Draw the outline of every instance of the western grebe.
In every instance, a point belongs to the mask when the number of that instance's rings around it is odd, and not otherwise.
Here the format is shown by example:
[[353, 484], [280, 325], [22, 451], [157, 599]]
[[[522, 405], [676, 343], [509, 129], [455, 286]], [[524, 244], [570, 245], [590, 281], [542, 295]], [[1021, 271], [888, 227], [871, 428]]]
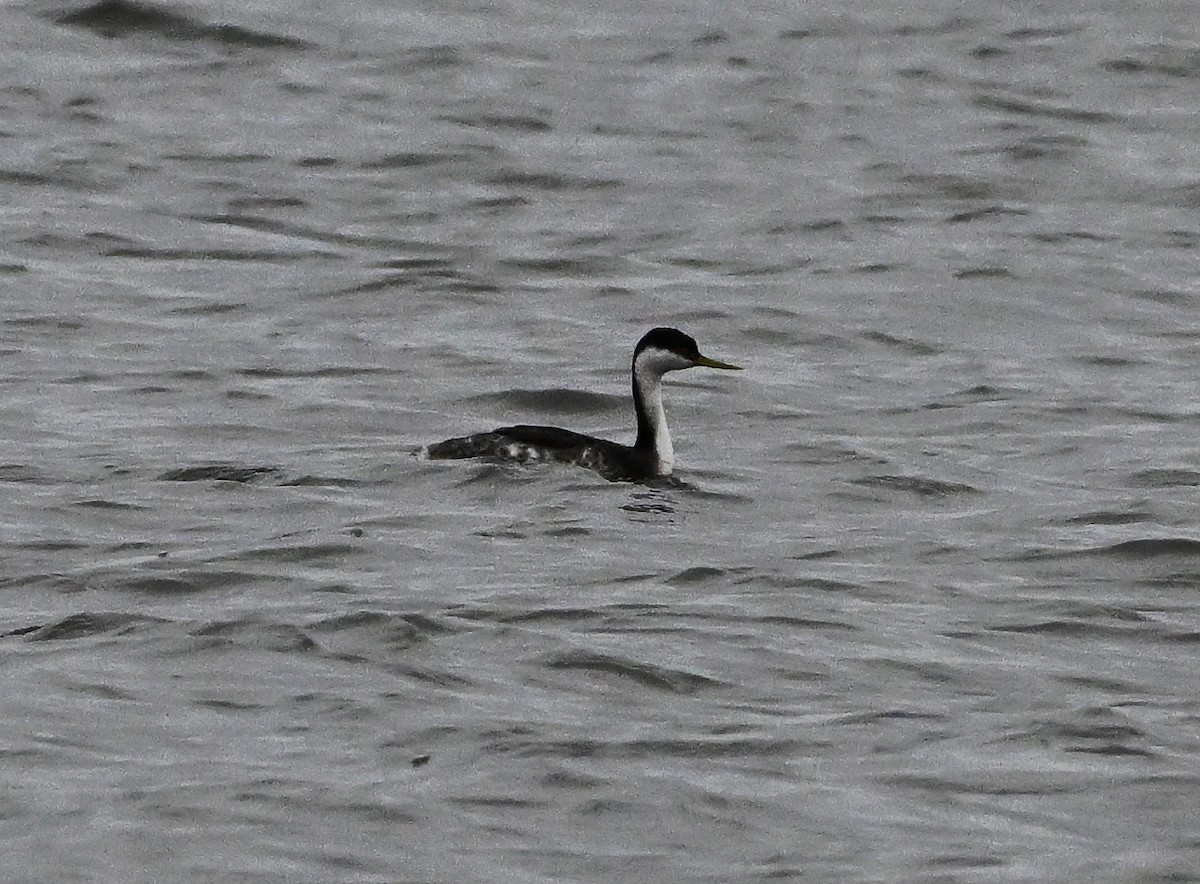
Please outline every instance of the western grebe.
[[677, 329], [659, 327], [647, 332], [635, 346], [632, 362], [632, 385], [637, 424], [636, 442], [629, 446], [553, 427], [519, 425], [448, 440], [428, 446], [429, 458], [455, 458], [486, 457], [523, 462], [551, 461], [578, 465], [595, 471], [611, 481], [635, 481], [671, 475], [675, 464], [674, 451], [666, 420], [662, 397], [662, 378], [665, 373], [699, 366], [727, 370], [742, 370], [737, 366], [702, 356], [694, 339]]

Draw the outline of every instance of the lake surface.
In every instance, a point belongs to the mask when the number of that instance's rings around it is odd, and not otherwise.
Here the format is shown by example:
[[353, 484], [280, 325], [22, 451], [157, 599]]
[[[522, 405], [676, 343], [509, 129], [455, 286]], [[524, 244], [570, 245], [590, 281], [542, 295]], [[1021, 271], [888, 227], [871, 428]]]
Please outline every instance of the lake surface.
[[[0, 849], [11, 881], [442, 881], [1178, 882], [1200, 880], [1200, 315], [1200, 22], [1191, 3], [761, 3], [282, 3], [145, 4], [11, 3], [0, 10], [0, 598]], [[684, 328], [708, 355], [747, 370], [671, 374], [665, 394], [680, 467], [676, 487], [608, 483], [583, 470], [422, 459], [423, 444], [508, 423], [547, 423], [630, 441], [629, 356], [636, 339], [658, 324]]]

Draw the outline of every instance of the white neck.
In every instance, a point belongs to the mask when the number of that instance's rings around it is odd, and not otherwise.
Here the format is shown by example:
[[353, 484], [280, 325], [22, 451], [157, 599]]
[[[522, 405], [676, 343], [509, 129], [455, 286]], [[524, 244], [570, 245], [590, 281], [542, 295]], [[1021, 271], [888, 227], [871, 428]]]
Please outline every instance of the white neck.
[[675, 456], [666, 418], [662, 395], [662, 375], [664, 370], [670, 370], [675, 367], [672, 363], [664, 367], [660, 352], [647, 350], [640, 354], [634, 365], [634, 379], [635, 395], [640, 399], [653, 436], [656, 461], [656, 473], [661, 476], [672, 474], [675, 463]]
[[666, 419], [662, 396], [661, 377], [652, 377], [649, 382], [643, 385], [644, 400], [647, 412], [655, 432], [655, 449], [657, 460], [657, 471], [659, 475], [668, 475], [672, 473], [675, 463], [675, 458], [672, 441]]

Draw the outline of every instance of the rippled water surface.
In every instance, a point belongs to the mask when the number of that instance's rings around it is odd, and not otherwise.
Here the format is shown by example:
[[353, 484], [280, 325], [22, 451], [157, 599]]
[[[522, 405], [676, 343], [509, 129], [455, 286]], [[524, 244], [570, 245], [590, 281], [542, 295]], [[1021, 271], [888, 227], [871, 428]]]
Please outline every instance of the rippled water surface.
[[[144, 5], [106, 1], [10, 4], [0, 10], [0, 557], [0, 778], [0, 852], [14, 881], [1200, 881], [1200, 571], [1197, 259], [1200, 242], [1200, 26], [1191, 3], [646, 4], [396, 3]], [[680, 467], [677, 487], [608, 483], [580, 469], [423, 460], [422, 444], [502, 424], [543, 422], [629, 440], [628, 359], [634, 341], [656, 324], [685, 328], [708, 354], [748, 370], [671, 375], [666, 396]]]

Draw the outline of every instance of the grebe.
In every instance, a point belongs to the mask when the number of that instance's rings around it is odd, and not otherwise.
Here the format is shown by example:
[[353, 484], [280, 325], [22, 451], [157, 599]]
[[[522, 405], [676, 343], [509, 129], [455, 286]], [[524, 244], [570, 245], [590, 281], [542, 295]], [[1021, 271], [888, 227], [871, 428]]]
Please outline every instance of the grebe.
[[628, 446], [554, 427], [520, 425], [448, 440], [427, 446], [429, 458], [456, 458], [487, 457], [524, 463], [547, 461], [573, 464], [594, 470], [610, 481], [636, 481], [669, 476], [675, 467], [674, 451], [666, 420], [662, 397], [662, 378], [665, 373], [700, 366], [725, 370], [741, 370], [740, 366], [725, 363], [702, 356], [693, 338], [676, 329], [659, 327], [647, 332], [635, 346], [632, 362], [632, 385], [637, 424], [637, 436], [633, 446]]

